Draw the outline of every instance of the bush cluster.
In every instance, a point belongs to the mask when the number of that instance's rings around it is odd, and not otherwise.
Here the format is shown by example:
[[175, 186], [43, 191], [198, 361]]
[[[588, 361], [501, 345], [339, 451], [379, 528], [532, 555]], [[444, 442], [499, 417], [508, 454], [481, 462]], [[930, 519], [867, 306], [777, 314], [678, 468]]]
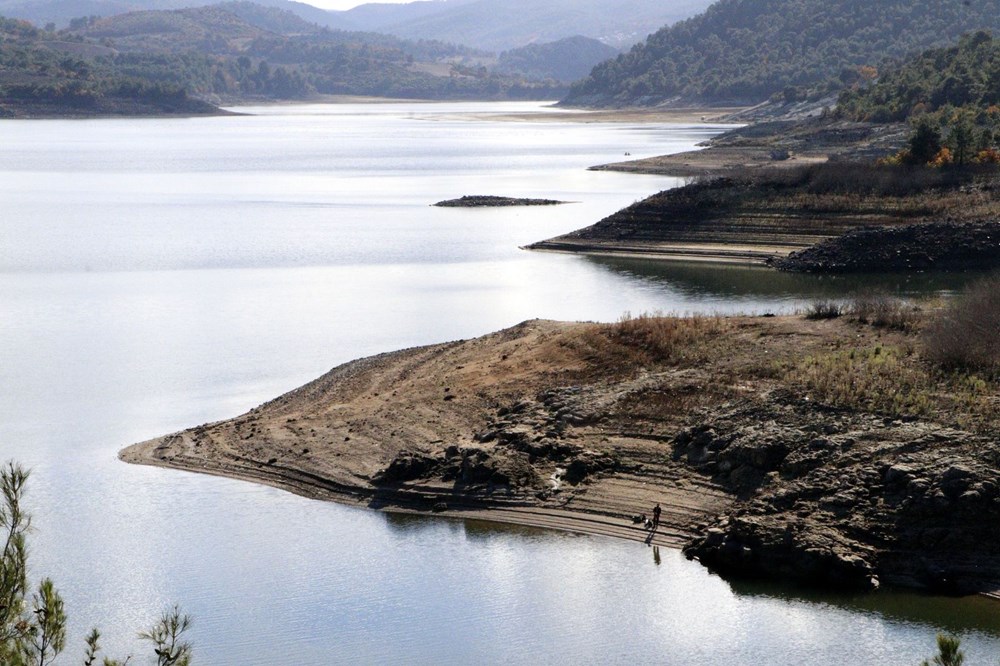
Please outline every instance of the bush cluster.
[[1000, 376], [1000, 277], [996, 276], [977, 282], [956, 298], [945, 309], [924, 331], [923, 340], [928, 358], [945, 367], [982, 372], [993, 377]]

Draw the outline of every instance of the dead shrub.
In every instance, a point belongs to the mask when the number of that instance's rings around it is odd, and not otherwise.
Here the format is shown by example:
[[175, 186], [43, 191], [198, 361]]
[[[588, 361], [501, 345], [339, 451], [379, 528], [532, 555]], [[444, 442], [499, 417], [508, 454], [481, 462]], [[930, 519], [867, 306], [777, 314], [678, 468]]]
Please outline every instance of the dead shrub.
[[822, 320], [839, 318], [843, 313], [844, 308], [841, 304], [835, 301], [827, 300], [818, 300], [809, 305], [805, 313], [806, 319], [813, 320]]
[[853, 299], [847, 309], [859, 322], [876, 327], [905, 331], [914, 330], [920, 319], [920, 309], [904, 300], [879, 292], [861, 293]]
[[1000, 375], [1000, 277], [993, 277], [975, 283], [943, 309], [937, 317], [924, 331], [923, 340], [927, 357], [944, 367], [980, 371], [995, 377]]

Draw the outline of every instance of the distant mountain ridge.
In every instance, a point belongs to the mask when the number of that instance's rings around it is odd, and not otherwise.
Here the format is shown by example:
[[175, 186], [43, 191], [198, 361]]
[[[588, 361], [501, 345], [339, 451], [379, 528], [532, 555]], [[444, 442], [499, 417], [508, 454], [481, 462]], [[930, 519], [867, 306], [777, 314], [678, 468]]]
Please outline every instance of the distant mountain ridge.
[[900, 57], [955, 41], [961, 34], [982, 29], [1000, 31], [1000, 0], [719, 0], [702, 14], [661, 30], [620, 56], [597, 66], [587, 78], [574, 85], [564, 104], [600, 107], [656, 105], [678, 100], [708, 103], [757, 103], [779, 93], [791, 98], [820, 85], [834, 91], [856, 76], [859, 65], [877, 65], [887, 57]]
[[[326, 11], [305, 3], [288, 0], [259, 0], [258, 4], [284, 9], [311, 23], [334, 29], [385, 33], [412, 40], [428, 39], [460, 44], [497, 53], [535, 43], [551, 42], [579, 35], [597, 39], [616, 48], [633, 44], [663, 26], [691, 16], [707, 7], [712, 0], [510, 0], [426, 0], [404, 4], [366, 4], [347, 11]], [[0, 15], [28, 20], [40, 27], [50, 23], [63, 28], [74, 18], [94, 16], [108, 17], [132, 11], [171, 10], [214, 4], [214, 0], [0, 0]]]
[[486, 66], [496, 59], [490, 54], [466, 47], [428, 40], [413, 41], [378, 33], [333, 30], [304, 21], [287, 10], [240, 1], [175, 10], [150, 10], [74, 21], [74, 28], [56, 32], [42, 30], [46, 38], [79, 57], [100, 59], [93, 64], [116, 76], [126, 76], [182, 89], [195, 96], [218, 103], [236, 104], [259, 100], [301, 100], [323, 95], [356, 95], [415, 99], [558, 99], [567, 90], [567, 83], [553, 80], [529, 80], [517, 72], [500, 73]]
[[[401, 21], [390, 10], [379, 16], [377, 21], [365, 23], [365, 28], [413, 39], [427, 38], [455, 42], [498, 52], [534, 43], [550, 42], [578, 35], [597, 39], [616, 48], [633, 44], [659, 28], [691, 16], [709, 6], [712, 0], [545, 0], [449, 0], [440, 11], [432, 11], [434, 2], [413, 4], [428, 5]], [[358, 21], [375, 16], [365, 5], [345, 13], [348, 19]]]
[[[219, 0], [0, 0], [0, 16], [27, 20], [40, 27], [52, 22], [57, 27], [67, 27], [72, 19], [84, 17], [109, 17], [135, 11], [176, 10], [216, 4]], [[304, 20], [324, 27], [349, 30], [357, 28], [344, 17], [344, 12], [332, 12], [304, 3], [291, 0], [257, 0], [257, 4], [287, 10]]]

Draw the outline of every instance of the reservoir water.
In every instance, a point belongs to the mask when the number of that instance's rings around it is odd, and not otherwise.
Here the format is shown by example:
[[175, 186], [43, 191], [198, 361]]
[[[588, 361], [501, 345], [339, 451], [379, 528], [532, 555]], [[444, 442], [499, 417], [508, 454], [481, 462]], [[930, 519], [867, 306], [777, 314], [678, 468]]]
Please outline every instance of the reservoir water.
[[[782, 276], [744, 267], [715, 268], [525, 252], [519, 246], [587, 225], [651, 193], [680, 184], [677, 179], [586, 171], [590, 165], [690, 149], [719, 130], [701, 126], [564, 122], [536, 104], [362, 104], [252, 108], [240, 116], [188, 119], [0, 121], [0, 454], [33, 469], [27, 502], [33, 513], [32, 580], [51, 575], [64, 597], [70, 618], [69, 647], [59, 663], [77, 663], [89, 627], [101, 626], [110, 655], [144, 654], [134, 635], [174, 602], [193, 615], [197, 664], [465, 663], [908, 664], [933, 654], [935, 632], [960, 634], [971, 664], [995, 660], [1000, 651], [1000, 605], [981, 599], [944, 599], [888, 592], [866, 597], [812, 595], [776, 587], [729, 584], [672, 551], [654, 551], [639, 543], [483, 524], [392, 516], [308, 500], [254, 484], [119, 463], [115, 453], [128, 444], [196, 424], [233, 416], [356, 357], [404, 347], [478, 335], [532, 318], [614, 320], [625, 312], [787, 312], [818, 296], [839, 296], [860, 285], [851, 281]], [[469, 193], [552, 198], [574, 202], [557, 207], [480, 210], [433, 208], [430, 204]], [[954, 290], [963, 278], [865, 279], [902, 294]], [[517, 112], [530, 117], [515, 121], [492, 116]]]

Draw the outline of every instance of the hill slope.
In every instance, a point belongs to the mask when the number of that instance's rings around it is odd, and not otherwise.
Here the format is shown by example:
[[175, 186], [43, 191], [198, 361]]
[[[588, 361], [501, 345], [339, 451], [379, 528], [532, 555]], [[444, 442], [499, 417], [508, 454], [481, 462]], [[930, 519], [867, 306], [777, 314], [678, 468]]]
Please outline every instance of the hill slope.
[[[261, 4], [289, 11], [305, 21], [333, 29], [380, 32], [410, 39], [440, 40], [498, 52], [538, 42], [550, 42], [577, 35], [598, 39], [617, 48], [631, 45], [663, 26], [691, 16], [711, 4], [711, 0], [554, 0], [542, 4], [533, 0], [426, 0], [404, 4], [368, 3], [347, 11], [327, 11], [305, 3], [288, 0], [260, 0]], [[0, 15], [28, 20], [39, 26], [51, 23], [64, 28], [73, 19], [81, 17], [107, 17], [138, 11], [183, 9], [213, 4], [216, 0], [0, 0]]]
[[203, 98], [234, 103], [260, 99], [302, 99], [321, 94], [433, 99], [554, 99], [565, 93], [566, 85], [543, 81], [529, 81], [517, 74], [497, 74], [480, 64], [489, 55], [464, 47], [432, 41], [413, 42], [390, 35], [332, 30], [308, 23], [285, 10], [241, 2], [166, 11], [145, 11], [83, 21], [79, 28], [59, 34], [107, 50], [103, 57], [133, 75], [179, 86]]
[[[365, 28], [413, 39], [436, 39], [494, 51], [503, 51], [533, 43], [550, 42], [577, 35], [594, 38], [617, 48], [630, 45], [663, 26], [691, 16], [709, 5], [711, 0], [565, 0], [549, 0], [543, 3], [536, 0], [451, 0], [446, 3], [414, 3], [416, 8], [406, 5], [384, 7], [377, 20], [364, 23]], [[362, 21], [368, 11], [364, 6], [346, 13], [349, 20]], [[434, 5], [443, 5], [439, 11], [431, 11]]]
[[847, 117], [881, 122], [907, 119], [911, 116], [939, 111], [944, 107], [968, 108], [986, 116], [981, 121], [991, 120], [990, 124], [996, 124], [1000, 102], [1000, 40], [994, 39], [987, 32], [978, 32], [961, 39], [958, 45], [927, 51], [879, 73], [878, 79], [868, 86], [860, 86], [844, 92], [838, 103], [838, 112]]
[[793, 87], [812, 87], [825, 84], [832, 90], [856, 79], [859, 65], [876, 65], [887, 57], [898, 57], [955, 41], [962, 33], [982, 29], [1000, 29], [1000, 0], [901, 0], [887, 3], [856, 0], [721, 0], [700, 15], [659, 31], [627, 53], [596, 67], [590, 75], [572, 88], [565, 104], [597, 107], [654, 105], [681, 98], [689, 101], [755, 103], [786, 90], [791, 97], [802, 93]]
[[204, 102], [189, 98], [183, 86], [127, 72], [113, 63], [113, 50], [94, 43], [58, 40], [56, 35], [41, 31], [27, 23], [0, 17], [0, 117], [46, 117], [59, 116], [205, 114], [221, 112], [216, 108]]
[[595, 39], [581, 36], [576, 36], [544, 44], [533, 44], [502, 53], [496, 67], [497, 71], [508, 73], [515, 73], [537, 80], [552, 79], [569, 83], [582, 78], [596, 65], [616, 55], [617, 50]]
[[[215, 4], [218, 0], [0, 0], [0, 15], [29, 21], [39, 27], [52, 22], [57, 27], [67, 27], [71, 20], [83, 17], [108, 17], [135, 11], [164, 10], [174, 10]], [[330, 12], [305, 3], [288, 0], [260, 0], [258, 4], [290, 11], [301, 19], [325, 27], [340, 29], [356, 29], [355, 25], [348, 20], [343, 12]]]

